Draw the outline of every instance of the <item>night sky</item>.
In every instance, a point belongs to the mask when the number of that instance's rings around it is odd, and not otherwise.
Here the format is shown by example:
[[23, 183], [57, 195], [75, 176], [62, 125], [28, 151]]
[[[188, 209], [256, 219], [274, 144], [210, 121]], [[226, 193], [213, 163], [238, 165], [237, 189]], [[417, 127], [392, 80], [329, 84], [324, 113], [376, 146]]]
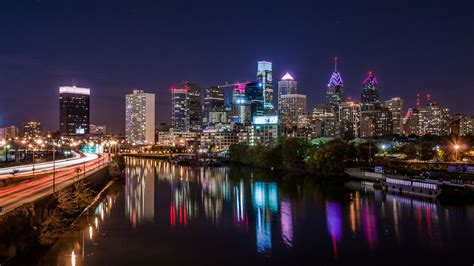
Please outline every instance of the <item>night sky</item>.
[[106, 124], [112, 132], [122, 132], [124, 123], [124, 96], [136, 87], [156, 94], [157, 122], [170, 122], [171, 98], [169, 89], [185, 80], [199, 83], [202, 88], [215, 84], [256, 79], [257, 60], [273, 61], [275, 89], [279, 78], [288, 70], [298, 82], [299, 92], [308, 95], [308, 108], [324, 101], [325, 90], [333, 68], [333, 56], [339, 56], [339, 68], [345, 84], [346, 95], [359, 100], [362, 80], [369, 70], [373, 70], [379, 82], [379, 91], [383, 100], [400, 95], [409, 107], [414, 105], [416, 92], [431, 92], [434, 99], [450, 108], [453, 113], [473, 114], [474, 62], [474, 4], [469, 1], [315, 1], [311, 4], [294, 1], [255, 1], [244, 6], [234, 6], [241, 1], [220, 1], [216, 4], [197, 1], [192, 5], [182, 2], [174, 6], [156, 1], [92, 1], [4, 0], [0, 4], [0, 126], [20, 125], [27, 120], [40, 120], [46, 130], [58, 130], [58, 87], [76, 81], [78, 85], [92, 88], [91, 111], [91, 123]]

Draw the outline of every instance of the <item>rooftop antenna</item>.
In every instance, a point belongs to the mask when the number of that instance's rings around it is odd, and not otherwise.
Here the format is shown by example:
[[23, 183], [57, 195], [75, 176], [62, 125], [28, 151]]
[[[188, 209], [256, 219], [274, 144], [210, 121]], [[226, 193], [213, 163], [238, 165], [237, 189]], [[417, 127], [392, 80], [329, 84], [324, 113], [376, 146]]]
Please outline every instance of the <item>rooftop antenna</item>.
[[420, 104], [420, 93], [417, 93], [416, 96], [416, 104], [417, 110], [419, 108]]
[[335, 63], [335, 70], [333, 71], [337, 72], [337, 62], [338, 58], [336, 55], [334, 59]]
[[77, 86], [77, 82], [73, 77], [72, 80], [72, 86]]

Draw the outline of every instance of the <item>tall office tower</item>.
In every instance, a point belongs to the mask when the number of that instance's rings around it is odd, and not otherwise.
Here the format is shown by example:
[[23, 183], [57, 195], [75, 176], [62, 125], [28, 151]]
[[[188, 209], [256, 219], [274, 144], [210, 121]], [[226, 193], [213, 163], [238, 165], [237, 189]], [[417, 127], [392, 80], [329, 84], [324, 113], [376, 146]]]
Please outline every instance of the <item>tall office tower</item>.
[[281, 102], [280, 117], [282, 126], [286, 129], [291, 131], [296, 129], [298, 125], [298, 117], [306, 112], [306, 95], [298, 94], [287, 94], [281, 96]]
[[403, 115], [403, 100], [399, 97], [395, 97], [391, 99], [384, 102], [384, 106], [390, 110], [392, 117], [392, 124], [393, 134], [397, 135], [401, 135], [403, 132], [403, 123], [402, 119]]
[[281, 99], [282, 95], [292, 94], [296, 94], [297, 92], [297, 83], [289, 73], [286, 73], [278, 83], [278, 110], [280, 115], [281, 105]]
[[365, 79], [363, 83], [363, 91], [361, 95], [361, 103], [364, 110], [364, 106], [368, 104], [378, 104], [379, 102], [379, 94], [377, 90], [377, 87], [378, 83], [376, 77], [374, 76], [372, 71], [369, 71], [368, 75]]
[[342, 138], [347, 139], [351, 139], [355, 138], [359, 136], [360, 126], [360, 104], [353, 102], [342, 102], [339, 106], [339, 113], [340, 133]]
[[333, 111], [337, 114], [339, 110], [339, 106], [342, 101], [344, 92], [343, 89], [343, 83], [342, 78], [338, 70], [337, 69], [337, 57], [335, 57], [335, 67], [330, 79], [328, 85], [326, 96], [326, 104], [332, 107]]
[[388, 108], [382, 107], [377, 105], [369, 104], [365, 105], [365, 109], [361, 110], [360, 121], [360, 136], [364, 138], [381, 137], [393, 134], [392, 124], [392, 115]]
[[224, 89], [217, 86], [211, 86], [206, 89], [205, 93], [204, 106], [204, 113], [203, 122], [204, 126], [212, 126], [216, 124], [223, 123], [227, 121], [225, 106], [224, 93]]
[[198, 84], [190, 83], [191, 82], [186, 82], [181, 85], [181, 89], [185, 89], [188, 93], [188, 97], [189, 103], [188, 101], [189, 117], [189, 131], [196, 132], [202, 130], [202, 118], [203, 108], [201, 102], [201, 89]]
[[424, 106], [419, 107], [420, 118], [419, 119], [419, 131], [420, 135], [434, 135], [441, 136], [448, 135], [449, 131], [449, 122], [450, 118], [448, 109], [441, 106], [438, 103], [430, 101], [429, 103]]
[[155, 95], [150, 93], [146, 93], [142, 90], [133, 90], [133, 94], [126, 94], [125, 113], [125, 125], [126, 141], [131, 144], [146, 145], [155, 143]]
[[232, 95], [232, 102], [231, 106], [230, 119], [228, 119], [232, 122], [244, 124], [246, 123], [250, 124], [250, 119], [249, 110], [245, 93], [246, 83], [235, 84]]
[[175, 132], [188, 132], [190, 127], [189, 122], [189, 101], [188, 88], [173, 88], [171, 92], [172, 92], [172, 130]]
[[41, 136], [41, 123], [36, 121], [28, 121], [30, 122], [26, 122], [23, 126], [23, 137], [26, 138], [36, 138], [40, 136]]
[[59, 99], [60, 111], [60, 116], [59, 120], [60, 124], [60, 133], [63, 135], [83, 135], [89, 133], [90, 115], [90, 89], [78, 87], [74, 85], [75, 86], [60, 86], [59, 91], [60, 95]]
[[272, 64], [271, 62], [263, 61], [259, 61], [258, 63], [257, 74], [257, 80], [262, 83], [263, 87], [263, 92], [264, 112], [265, 114], [269, 114], [273, 113], [274, 109], [273, 102], [273, 96], [272, 73]]
[[263, 97], [264, 84], [261, 82], [251, 82], [253, 83], [248, 83], [245, 88], [245, 95], [248, 107], [249, 107], [250, 121], [253, 121], [254, 117], [259, 116], [263, 116], [265, 111], [264, 110], [264, 95]]

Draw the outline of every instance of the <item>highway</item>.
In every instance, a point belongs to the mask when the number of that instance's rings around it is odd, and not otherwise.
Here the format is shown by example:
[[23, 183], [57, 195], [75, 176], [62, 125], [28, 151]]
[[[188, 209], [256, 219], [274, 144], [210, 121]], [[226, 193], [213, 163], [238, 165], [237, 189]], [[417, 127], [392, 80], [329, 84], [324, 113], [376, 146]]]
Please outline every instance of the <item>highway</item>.
[[56, 160], [55, 166], [53, 162], [47, 162], [35, 164], [21, 165], [12, 167], [0, 168], [0, 179], [13, 176], [11, 174], [13, 170], [18, 170], [17, 174], [32, 174], [34, 165], [35, 173], [39, 173], [51, 171], [55, 168], [57, 169], [74, 165], [90, 161], [97, 159], [97, 154], [90, 153], [86, 153], [82, 158], [78, 152], [73, 152], [74, 156], [71, 158], [60, 160]]
[[[53, 193], [53, 173], [49, 173], [44, 176], [33, 180], [26, 181], [6, 187], [0, 188], [0, 207], [2, 208], [1, 215], [26, 203], [32, 202]], [[84, 167], [85, 169], [85, 175], [87, 176], [101, 169], [108, 162], [109, 158], [105, 153], [100, 156], [96, 154], [84, 154], [87, 156], [79, 158], [81, 160], [74, 160], [75, 164], [70, 164], [70, 160], [65, 166], [63, 165], [55, 172], [55, 187], [56, 191], [70, 185], [74, 182], [84, 178]], [[77, 168], [81, 169], [80, 173], [75, 172]], [[86, 162], [83, 158], [87, 158]]]

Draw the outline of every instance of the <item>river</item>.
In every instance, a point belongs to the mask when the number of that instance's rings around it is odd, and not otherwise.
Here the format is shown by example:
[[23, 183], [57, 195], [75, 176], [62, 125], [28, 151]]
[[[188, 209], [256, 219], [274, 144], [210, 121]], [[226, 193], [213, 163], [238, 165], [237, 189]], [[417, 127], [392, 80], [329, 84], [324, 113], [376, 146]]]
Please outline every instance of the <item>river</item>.
[[172, 165], [165, 161], [148, 159], [127, 158], [126, 177], [124, 182], [108, 192], [94, 211], [89, 214], [78, 230], [64, 236], [47, 252], [34, 261], [39, 265], [316, 265], [348, 264], [353, 265], [412, 264], [447, 265], [459, 264], [470, 265], [474, 262], [474, 205], [443, 205], [436, 201], [413, 198], [396, 194], [388, 194], [368, 188], [363, 188], [356, 182], [347, 183], [320, 181], [310, 177], [295, 176], [238, 167], [206, 168], [194, 168]]

